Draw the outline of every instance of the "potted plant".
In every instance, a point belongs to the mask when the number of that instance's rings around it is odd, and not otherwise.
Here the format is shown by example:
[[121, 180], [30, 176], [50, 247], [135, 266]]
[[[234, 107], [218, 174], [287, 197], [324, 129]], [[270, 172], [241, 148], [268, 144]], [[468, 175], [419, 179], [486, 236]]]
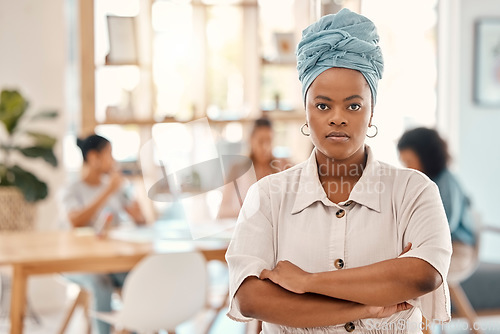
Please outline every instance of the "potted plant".
[[31, 159], [42, 159], [53, 167], [57, 166], [58, 162], [53, 150], [56, 142], [55, 137], [37, 131], [33, 126], [35, 122], [45, 119], [52, 119], [58, 116], [56, 111], [32, 112], [28, 111], [29, 102], [16, 90], [2, 90], [0, 94], [0, 208], [0, 230], [12, 230], [32, 228], [35, 208], [34, 203], [48, 197], [48, 185], [34, 174], [18, 164], [16, 155]]

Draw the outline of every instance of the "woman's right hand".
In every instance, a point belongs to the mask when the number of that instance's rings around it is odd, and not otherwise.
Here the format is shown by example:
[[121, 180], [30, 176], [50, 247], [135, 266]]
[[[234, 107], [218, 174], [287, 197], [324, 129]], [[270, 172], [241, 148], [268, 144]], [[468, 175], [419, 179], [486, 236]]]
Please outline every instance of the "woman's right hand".
[[386, 306], [366, 306], [369, 315], [368, 318], [385, 318], [390, 316], [398, 312], [405, 311], [413, 307], [412, 305], [406, 302], [404, 302], [396, 305]]

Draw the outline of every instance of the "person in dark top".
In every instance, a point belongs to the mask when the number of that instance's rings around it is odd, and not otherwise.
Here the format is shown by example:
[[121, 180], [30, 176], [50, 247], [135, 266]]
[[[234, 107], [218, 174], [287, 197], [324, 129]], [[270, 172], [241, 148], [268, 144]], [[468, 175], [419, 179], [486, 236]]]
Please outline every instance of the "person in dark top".
[[450, 157], [446, 143], [436, 130], [423, 127], [419, 127], [405, 132], [399, 140], [397, 146], [402, 163], [407, 167], [421, 171], [437, 184], [445, 210], [450, 227], [453, 246], [453, 253], [450, 267], [449, 278], [451, 280], [467, 270], [474, 258], [474, 246], [476, 242], [475, 231], [475, 225], [471, 209], [471, 202], [457, 178], [448, 168]]

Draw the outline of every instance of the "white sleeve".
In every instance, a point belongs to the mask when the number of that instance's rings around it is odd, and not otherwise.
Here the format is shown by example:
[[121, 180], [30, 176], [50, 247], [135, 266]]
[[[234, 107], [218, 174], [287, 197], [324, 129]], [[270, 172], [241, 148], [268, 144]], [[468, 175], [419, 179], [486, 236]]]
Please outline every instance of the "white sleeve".
[[275, 256], [273, 238], [273, 230], [271, 217], [270, 202], [268, 194], [260, 187], [258, 182], [250, 187], [246, 196], [238, 218], [234, 234], [226, 254], [226, 259], [229, 269], [229, 279], [230, 301], [229, 310], [227, 314], [231, 319], [238, 321], [250, 321], [251, 319], [243, 316], [234, 300], [235, 294], [244, 280], [250, 276], [254, 276], [258, 277], [263, 269], [272, 269], [275, 262]]
[[77, 184], [73, 184], [68, 187], [62, 192], [62, 204], [65, 215], [68, 215], [71, 211], [80, 209], [84, 207], [84, 201], [83, 196]]
[[403, 227], [403, 241], [405, 246], [408, 242], [412, 242], [412, 249], [408, 252], [400, 256], [401, 258], [408, 257], [418, 258], [427, 262], [431, 265], [438, 271], [442, 278], [443, 283], [435, 290], [409, 302], [413, 305], [420, 307], [425, 318], [430, 321], [439, 321], [446, 322], [451, 319], [450, 310], [450, 302], [447, 278], [452, 251], [451, 236], [446, 216], [437, 186], [432, 182], [428, 180], [428, 184], [414, 192], [409, 191], [404, 202], [401, 222], [408, 223]]

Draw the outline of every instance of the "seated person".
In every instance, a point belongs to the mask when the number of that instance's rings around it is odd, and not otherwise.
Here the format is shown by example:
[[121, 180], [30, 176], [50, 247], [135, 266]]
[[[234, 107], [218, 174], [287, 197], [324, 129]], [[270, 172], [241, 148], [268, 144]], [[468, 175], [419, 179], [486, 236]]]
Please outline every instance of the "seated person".
[[[261, 117], [255, 121], [249, 139], [250, 148], [249, 157], [252, 163], [255, 175], [247, 174], [246, 166], [234, 165], [230, 171], [228, 179], [233, 180], [237, 179], [238, 189], [238, 196], [235, 195], [233, 190], [230, 186], [225, 188], [218, 218], [235, 218], [237, 217], [246, 194], [251, 185], [265, 176], [285, 170], [293, 165], [288, 159], [275, 157], [272, 152], [273, 146], [273, 137], [274, 133], [271, 121], [265, 117]], [[243, 177], [238, 179], [238, 175]]]
[[[115, 168], [115, 162], [112, 156], [112, 148], [110, 143], [106, 138], [96, 135], [91, 135], [85, 139], [76, 141], [83, 154], [83, 169], [82, 177], [65, 189], [63, 197], [63, 206], [68, 219], [73, 227], [95, 227], [96, 222], [100, 219], [103, 212], [111, 214], [113, 218], [112, 223], [115, 225], [124, 220], [132, 220], [138, 224], [144, 224], [145, 220], [137, 202], [130, 197], [123, 188], [124, 179], [120, 172]], [[113, 273], [109, 274], [69, 274], [65, 276], [92, 293], [94, 302], [94, 309], [99, 312], [106, 312], [111, 311], [111, 301], [114, 290], [121, 287], [126, 277], [126, 273]], [[110, 326], [104, 322], [98, 321], [94, 324], [98, 329], [99, 334], [110, 334]]]
[[278, 158], [274, 156], [272, 151], [273, 147], [273, 137], [274, 133], [271, 121], [265, 117], [261, 117], [254, 122], [254, 126], [250, 135], [250, 152], [249, 156], [252, 161], [254, 168], [257, 180], [260, 180], [262, 177], [282, 171], [292, 166], [291, 162], [284, 158]]
[[453, 251], [448, 279], [452, 281], [461, 280], [461, 276], [467, 276], [474, 268], [473, 263], [475, 255], [474, 247], [475, 243], [474, 223], [471, 213], [471, 203], [457, 179], [447, 167], [449, 160], [446, 142], [441, 138], [436, 130], [421, 127], [406, 131], [398, 141], [398, 149], [402, 163], [407, 167], [421, 171], [437, 184], [450, 227]]

